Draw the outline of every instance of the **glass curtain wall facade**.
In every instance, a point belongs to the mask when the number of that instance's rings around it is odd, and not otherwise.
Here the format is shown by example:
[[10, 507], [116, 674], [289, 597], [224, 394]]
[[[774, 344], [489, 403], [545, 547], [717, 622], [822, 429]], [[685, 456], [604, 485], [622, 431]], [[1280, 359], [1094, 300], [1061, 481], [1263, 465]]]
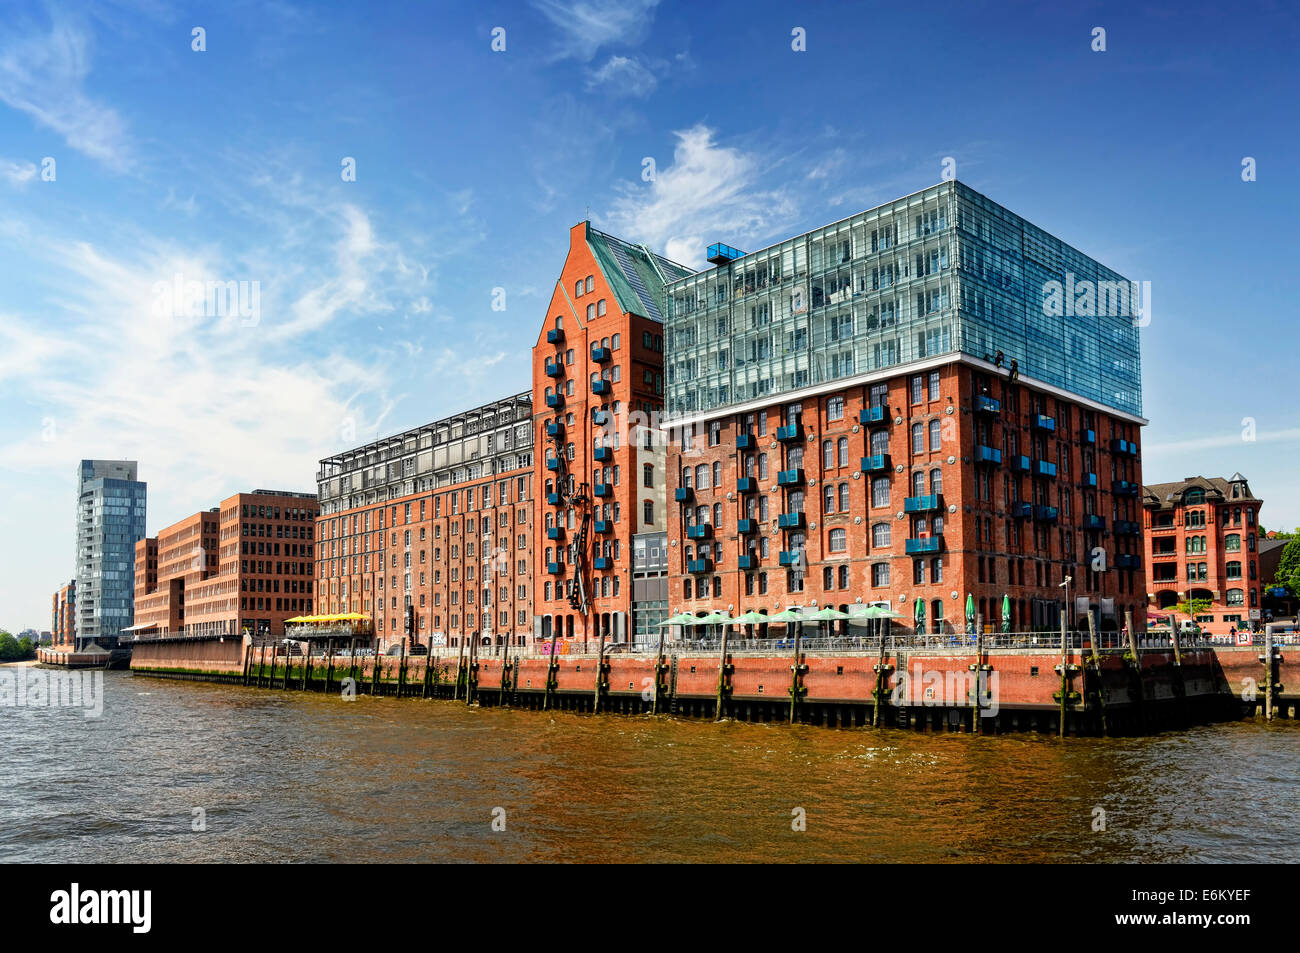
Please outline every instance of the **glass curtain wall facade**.
[[1141, 414], [1140, 367], [1133, 287], [1124, 278], [960, 183], [946, 182], [671, 283], [665, 287], [667, 412], [670, 419], [707, 416], [713, 411], [957, 352], [984, 359], [1003, 351], [1007, 365], [1015, 358], [1022, 374], [1136, 416]]
[[81, 462], [78, 473], [77, 557], [77, 590], [78, 594], [76, 648], [81, 649], [93, 640], [110, 649], [117, 643], [121, 630], [132, 625], [134, 612], [134, 562], [136, 542], [145, 536], [147, 485], [136, 480], [137, 466], [133, 461], [86, 461]]

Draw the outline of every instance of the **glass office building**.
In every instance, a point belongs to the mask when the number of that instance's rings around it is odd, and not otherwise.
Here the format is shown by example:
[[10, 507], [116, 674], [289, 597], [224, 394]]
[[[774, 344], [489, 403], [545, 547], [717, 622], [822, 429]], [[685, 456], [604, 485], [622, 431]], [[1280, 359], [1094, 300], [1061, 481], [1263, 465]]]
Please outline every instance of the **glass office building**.
[[667, 407], [668, 419], [692, 419], [740, 405], [769, 403], [811, 387], [870, 376], [917, 361], [958, 353], [990, 362], [1000, 350], [1008, 367], [1014, 359], [1023, 378], [1050, 385], [1135, 417], [1141, 416], [1138, 298], [1130, 281], [957, 181], [949, 181], [746, 255], [726, 246], [712, 246], [709, 258], [718, 266], [671, 282], [665, 286]]
[[116, 645], [120, 632], [133, 624], [135, 543], [146, 536], [146, 483], [137, 480], [137, 463], [133, 461], [82, 460], [78, 470], [78, 490], [76, 560], [76, 648], [81, 649], [93, 641], [109, 649]]

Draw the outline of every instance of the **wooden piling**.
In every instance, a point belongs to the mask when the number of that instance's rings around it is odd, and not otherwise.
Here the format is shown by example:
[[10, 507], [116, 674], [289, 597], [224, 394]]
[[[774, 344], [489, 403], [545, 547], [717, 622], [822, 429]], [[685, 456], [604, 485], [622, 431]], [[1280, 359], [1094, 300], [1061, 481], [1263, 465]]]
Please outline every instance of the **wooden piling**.
[[[1088, 620], [1090, 643], [1090, 656], [1096, 690], [1101, 732], [1104, 737], [1108, 733], [1108, 729], [1105, 705], [1105, 689], [1097, 644], [1097, 633], [1093, 615], [1089, 611]], [[1130, 646], [1136, 657], [1137, 641], [1130, 624], [1129, 631]], [[1140, 661], [1137, 669], [1140, 677]], [[1139, 676], [1138, 686], [1140, 690], [1141, 684]], [[1141, 711], [1141, 703], [1139, 697], [1139, 711]]]
[[661, 627], [659, 631], [659, 638], [655, 656], [654, 679], [654, 689], [651, 707], [651, 714], [659, 714], [659, 701], [664, 671], [666, 667], [663, 655], [663, 648], [665, 636], [665, 627]]
[[548, 658], [547, 676], [543, 701], [543, 710], [549, 710], [551, 706], [553, 697], [558, 685], [558, 664], [555, 653], [558, 630], [553, 629], [550, 645], [550, 652]]
[[730, 625], [723, 625], [720, 653], [719, 670], [715, 715], [715, 721], [721, 721], [724, 716], [724, 703], [730, 687], [727, 683], [727, 671], [729, 666], [727, 652]]
[[605, 676], [605, 660], [604, 649], [607, 634], [602, 626], [598, 650], [595, 685], [593, 696], [593, 713], [600, 713], [604, 691], [608, 686], [608, 682]]
[[792, 680], [790, 691], [789, 718], [789, 723], [794, 725], [796, 718], [796, 711], [802, 687], [802, 673], [803, 661], [801, 655], [801, 625], [796, 625], [792, 662], [791, 666]]

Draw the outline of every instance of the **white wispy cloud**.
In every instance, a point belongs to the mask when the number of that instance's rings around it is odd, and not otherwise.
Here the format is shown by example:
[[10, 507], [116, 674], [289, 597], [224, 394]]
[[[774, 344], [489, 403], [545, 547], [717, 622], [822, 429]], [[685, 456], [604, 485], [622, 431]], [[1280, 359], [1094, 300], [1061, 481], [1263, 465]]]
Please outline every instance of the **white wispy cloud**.
[[659, 0], [534, 0], [533, 6], [547, 18], [556, 29], [556, 59], [574, 59], [588, 63], [602, 47], [612, 44], [629, 45], [638, 42], [651, 22]]
[[132, 164], [132, 154], [124, 122], [115, 110], [88, 94], [84, 87], [91, 68], [91, 35], [79, 25], [56, 13], [48, 32], [32, 32], [12, 36], [0, 49], [0, 101], [31, 116], [36, 122], [60, 135], [70, 147], [116, 170], [124, 170]]
[[[1235, 431], [1209, 436], [1196, 437], [1180, 440], [1149, 442], [1142, 445], [1145, 454], [1173, 454], [1247, 445], [1251, 442], [1244, 439], [1242, 433]], [[1286, 428], [1272, 431], [1259, 430], [1254, 433], [1254, 443], [1284, 443], [1300, 441], [1300, 428]]]
[[24, 187], [36, 177], [37, 168], [34, 163], [25, 161], [0, 158], [0, 175], [12, 186], [19, 188]]
[[623, 95], [644, 98], [652, 94], [659, 83], [653, 72], [636, 59], [614, 54], [601, 67], [588, 73], [587, 86], [588, 91], [598, 89], [615, 96]]
[[626, 184], [611, 205], [607, 218], [610, 231], [662, 250], [669, 258], [701, 267], [707, 242], [719, 240], [736, 243], [771, 233], [776, 227], [784, 227], [794, 217], [796, 202], [790, 193], [782, 189], [761, 187], [759, 157], [735, 147], [717, 144], [714, 129], [701, 124], [674, 133], [677, 140], [671, 165], [658, 164], [654, 181]]

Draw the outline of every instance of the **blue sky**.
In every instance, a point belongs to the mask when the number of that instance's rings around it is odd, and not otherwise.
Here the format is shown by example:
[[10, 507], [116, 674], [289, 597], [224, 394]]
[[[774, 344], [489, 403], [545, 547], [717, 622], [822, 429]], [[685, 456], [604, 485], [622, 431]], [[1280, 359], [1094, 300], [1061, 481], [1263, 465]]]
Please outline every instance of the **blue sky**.
[[[1143, 334], [1145, 480], [1244, 472], [1265, 502], [1265, 525], [1300, 525], [1295, 476], [1300, 420], [1288, 365], [1296, 351], [1296, 14], [1288, 4], [995, 4], [686, 3], [594, 0], [464, 4], [119, 2], [6, 4], [0, 33], [0, 411], [0, 626], [49, 628], [49, 593], [72, 575], [74, 466], [84, 457], [134, 457], [150, 486], [149, 533], [241, 489], [314, 489], [315, 460], [329, 452], [527, 387], [529, 348], [566, 250], [567, 228], [588, 213], [597, 225], [694, 265], [709, 240], [756, 247], [933, 184], [950, 155], [963, 181], [1131, 278], [1152, 282], [1153, 321]], [[259, 320], [156, 311], [157, 283], [183, 279], [259, 282]], [[1245, 156], [1257, 160], [1257, 181], [1241, 181]], [[1091, 50], [1093, 28], [1106, 29], [1106, 52]], [[205, 29], [206, 52], [191, 50], [193, 27]], [[344, 157], [356, 159], [356, 182], [340, 177]], [[491, 50], [494, 28], [505, 29], [505, 51]], [[655, 181], [642, 180], [643, 158], [655, 159]], [[794, 28], [806, 31], [806, 51], [792, 50]], [[506, 289], [505, 311], [491, 308], [496, 287]], [[42, 179], [45, 157], [54, 158], [54, 181]]]

